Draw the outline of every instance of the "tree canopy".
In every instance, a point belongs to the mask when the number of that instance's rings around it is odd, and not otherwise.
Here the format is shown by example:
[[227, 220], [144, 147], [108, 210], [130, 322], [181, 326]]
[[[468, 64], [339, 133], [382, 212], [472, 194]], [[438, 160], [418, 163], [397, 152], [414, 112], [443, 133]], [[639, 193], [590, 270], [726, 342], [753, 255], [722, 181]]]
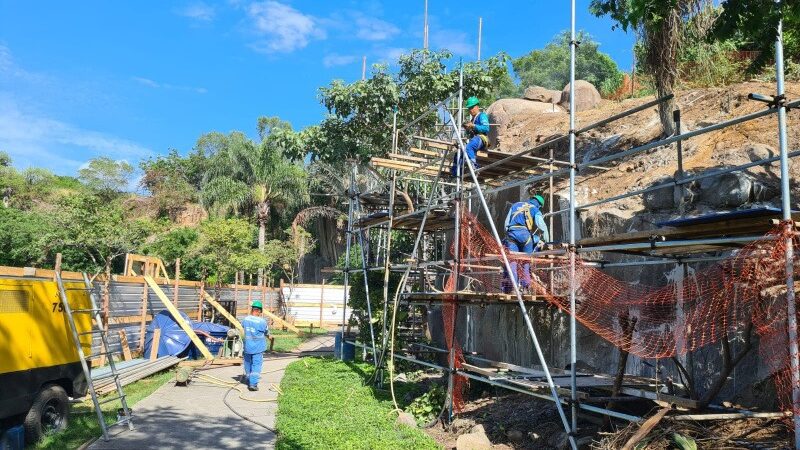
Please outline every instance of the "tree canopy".
[[[553, 39], [545, 48], [534, 50], [524, 56], [514, 59], [512, 63], [515, 74], [520, 80], [520, 87], [539, 86], [554, 90], [561, 90], [569, 83], [570, 41], [571, 37], [569, 31], [564, 31]], [[600, 44], [585, 32], [580, 31], [577, 38], [580, 43], [576, 56], [576, 78], [588, 81], [597, 87], [605, 96], [617, 91], [623, 80], [623, 75], [617, 65], [609, 55], [600, 51]]]

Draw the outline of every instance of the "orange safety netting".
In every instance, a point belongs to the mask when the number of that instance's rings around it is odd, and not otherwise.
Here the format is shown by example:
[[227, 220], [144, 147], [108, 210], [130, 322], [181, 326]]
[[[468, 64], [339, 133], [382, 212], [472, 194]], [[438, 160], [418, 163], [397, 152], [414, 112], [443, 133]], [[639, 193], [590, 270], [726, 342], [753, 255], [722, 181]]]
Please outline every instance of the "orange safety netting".
[[[775, 378], [782, 406], [790, 410], [791, 378], [789, 368], [785, 267], [787, 236], [793, 236], [795, 248], [800, 242], [782, 225], [776, 227], [760, 240], [747, 244], [728, 258], [708, 267], [696, 270], [689, 276], [658, 287], [620, 281], [576, 256], [574, 280], [576, 304], [576, 320], [620, 349], [643, 358], [667, 358], [683, 354], [734, 336], [751, 323], [760, 340], [760, 358]], [[465, 212], [461, 220], [460, 283], [471, 291], [491, 293], [514, 293], [512, 284], [504, 269], [500, 247], [492, 235], [472, 214]], [[525, 292], [531, 293], [566, 312], [570, 312], [570, 263], [568, 257], [538, 258], [517, 253], [508, 257]], [[455, 347], [457, 367], [462, 353], [454, 339], [455, 309], [454, 300], [448, 299], [443, 308], [448, 349]], [[451, 272], [445, 292], [455, 292], [455, 279]], [[454, 400], [460, 400], [460, 393], [454, 393]], [[796, 273], [800, 264], [795, 260]]]

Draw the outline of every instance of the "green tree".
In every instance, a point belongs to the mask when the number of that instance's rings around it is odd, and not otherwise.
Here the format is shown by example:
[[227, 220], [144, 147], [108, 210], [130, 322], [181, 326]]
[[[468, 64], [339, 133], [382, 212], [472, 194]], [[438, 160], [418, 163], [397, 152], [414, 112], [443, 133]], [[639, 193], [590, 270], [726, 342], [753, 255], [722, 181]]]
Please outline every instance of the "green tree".
[[714, 34], [717, 39], [724, 40], [732, 39], [738, 41], [741, 49], [761, 52], [749, 69], [754, 72], [761, 69], [767, 64], [774, 59], [774, 46], [777, 35], [777, 26], [779, 18], [783, 16], [784, 48], [785, 58], [796, 63], [800, 63], [800, 2], [794, 1], [784, 1], [777, 3], [773, 0], [728, 0], [721, 3], [722, 12], [715, 25]]
[[134, 170], [133, 166], [124, 160], [117, 161], [107, 157], [98, 157], [90, 160], [86, 167], [80, 169], [78, 173], [78, 178], [90, 188], [106, 198], [112, 198], [126, 190]]
[[46, 217], [36, 212], [30, 211], [24, 211], [14, 208], [0, 208], [0, 265], [19, 267], [30, 266], [35, 266], [42, 262], [44, 251], [44, 241], [40, 238], [49, 232], [51, 226]]
[[[646, 72], [653, 76], [657, 93], [659, 97], [673, 93], [678, 79], [678, 59], [682, 44], [683, 29], [686, 19], [694, 14], [702, 4], [702, 0], [592, 0], [590, 10], [597, 16], [609, 15], [625, 31], [634, 30], [641, 36], [645, 59], [639, 62]], [[659, 112], [663, 133], [668, 136], [674, 133], [674, 124], [671, 117], [676, 103], [672, 100], [660, 103]]]
[[[539, 86], [554, 90], [561, 90], [569, 83], [570, 41], [570, 34], [567, 30], [556, 36], [544, 49], [534, 50], [527, 54], [513, 60], [512, 65], [515, 73], [520, 80], [520, 87]], [[611, 57], [599, 50], [600, 44], [582, 30], [577, 38], [580, 43], [576, 56], [576, 79], [586, 80], [594, 85], [605, 95], [613, 94], [622, 83], [623, 75]]]
[[[341, 80], [335, 80], [327, 86], [320, 89], [320, 100], [330, 114], [319, 126], [309, 129], [294, 142], [301, 145], [287, 146], [294, 158], [300, 159], [310, 152], [312, 159], [333, 162], [354, 159], [364, 162], [372, 156], [384, 154], [390, 150], [392, 138], [391, 133], [393, 109], [397, 106], [398, 116], [398, 127], [402, 127], [436, 103], [441, 101], [457, 90], [459, 81], [459, 70], [448, 70], [448, 64], [453, 56], [447, 51], [433, 52], [426, 50], [416, 50], [400, 57], [396, 74], [390, 73], [388, 67], [383, 65], [375, 65], [369, 78], [348, 84]], [[508, 76], [506, 64], [507, 56], [501, 54], [481, 61], [464, 64], [465, 97], [474, 95], [486, 99], [497, 93]], [[430, 115], [418, 125], [421, 130], [431, 130], [435, 123], [435, 115]]]
[[199, 237], [190, 250], [190, 256], [198, 259], [203, 267], [209, 271], [214, 277], [218, 286], [230, 278], [237, 271], [242, 269], [240, 255], [249, 253], [252, 249], [254, 230], [250, 223], [242, 219], [212, 219], [202, 223], [199, 229]]
[[31, 167], [21, 172], [10, 166], [0, 166], [0, 194], [2, 197], [2, 204], [6, 207], [15, 207], [23, 209], [31, 209], [37, 201], [47, 201], [55, 186], [54, 182], [56, 177], [47, 169]]
[[199, 194], [198, 188], [193, 185], [190, 179], [195, 177], [193, 173], [193, 157], [183, 158], [173, 148], [168, 155], [144, 160], [139, 163], [143, 173], [139, 185], [150, 193], [160, 216], [168, 216], [174, 219], [177, 212], [181, 211], [188, 203], [197, 201]]
[[58, 252], [64, 253], [64, 268], [70, 270], [93, 271], [103, 270], [108, 273], [115, 258], [135, 249], [139, 243], [154, 231], [154, 224], [144, 219], [128, 220], [119, 201], [109, 201], [103, 197], [86, 193], [79, 193], [71, 196], [65, 196], [59, 199], [57, 211], [53, 214], [53, 227], [43, 239], [48, 243], [48, 249], [51, 254]]
[[224, 211], [242, 215], [254, 213], [258, 228], [258, 248], [263, 251], [265, 245], [267, 228], [273, 215], [290, 207], [302, 205], [308, 201], [308, 193], [305, 172], [301, 166], [288, 160], [284, 155], [279, 143], [269, 134], [263, 137], [261, 143], [255, 143], [237, 131], [223, 138], [216, 136], [219, 144], [217, 152], [213, 154], [202, 193], [203, 203], [209, 206], [220, 208]]
[[167, 266], [174, 266], [174, 261], [179, 258], [181, 259], [181, 277], [185, 279], [200, 280], [202, 276], [202, 268], [200, 263], [197, 259], [190, 257], [190, 251], [199, 238], [199, 233], [197, 229], [192, 227], [178, 227], [156, 235], [150, 238], [140, 247], [139, 251], [144, 254], [157, 256], [162, 259]]
[[4, 151], [0, 151], [0, 167], [10, 167], [12, 163], [12, 159], [8, 153]]

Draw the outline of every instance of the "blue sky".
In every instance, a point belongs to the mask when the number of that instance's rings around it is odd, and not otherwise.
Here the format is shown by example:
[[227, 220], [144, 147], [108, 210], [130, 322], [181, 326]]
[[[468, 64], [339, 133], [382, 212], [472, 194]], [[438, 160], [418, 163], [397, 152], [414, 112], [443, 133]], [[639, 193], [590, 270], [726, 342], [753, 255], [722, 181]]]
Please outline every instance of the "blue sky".
[[[399, 53], [422, 45], [423, 0], [390, 1], [246, 0], [165, 2], [137, 1], [15, 2], [0, 0], [0, 149], [10, 154], [16, 167], [42, 166], [61, 174], [73, 175], [88, 159], [101, 155], [136, 163], [142, 158], [165, 153], [172, 147], [185, 154], [203, 132], [241, 130], [253, 136], [258, 115], [278, 115], [299, 128], [319, 122], [325, 112], [317, 101], [317, 89], [337, 78], [352, 81], [361, 77], [361, 57], [366, 54], [368, 64], [394, 61]], [[561, 1], [450, 2], [429, 0], [429, 32], [431, 48], [447, 48], [467, 60], [476, 58], [478, 16], [483, 16], [483, 57], [503, 51], [515, 57], [546, 44], [556, 33], [569, 27], [569, 2]], [[610, 20], [595, 18], [588, 13], [589, 0], [579, 0], [578, 27], [592, 34], [625, 71], [631, 67], [633, 36], [612, 29]]]

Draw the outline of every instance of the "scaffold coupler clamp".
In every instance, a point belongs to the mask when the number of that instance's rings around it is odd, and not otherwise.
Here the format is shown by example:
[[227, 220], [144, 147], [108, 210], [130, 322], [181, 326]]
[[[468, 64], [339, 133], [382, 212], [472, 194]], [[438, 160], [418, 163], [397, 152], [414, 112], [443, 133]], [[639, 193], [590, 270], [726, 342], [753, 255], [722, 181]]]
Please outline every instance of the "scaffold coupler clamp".
[[787, 104], [787, 99], [784, 93], [776, 96], [772, 96], [754, 93], [750, 93], [747, 99], [761, 102], [766, 103], [770, 109], [773, 109], [781, 107], [785, 107]]

